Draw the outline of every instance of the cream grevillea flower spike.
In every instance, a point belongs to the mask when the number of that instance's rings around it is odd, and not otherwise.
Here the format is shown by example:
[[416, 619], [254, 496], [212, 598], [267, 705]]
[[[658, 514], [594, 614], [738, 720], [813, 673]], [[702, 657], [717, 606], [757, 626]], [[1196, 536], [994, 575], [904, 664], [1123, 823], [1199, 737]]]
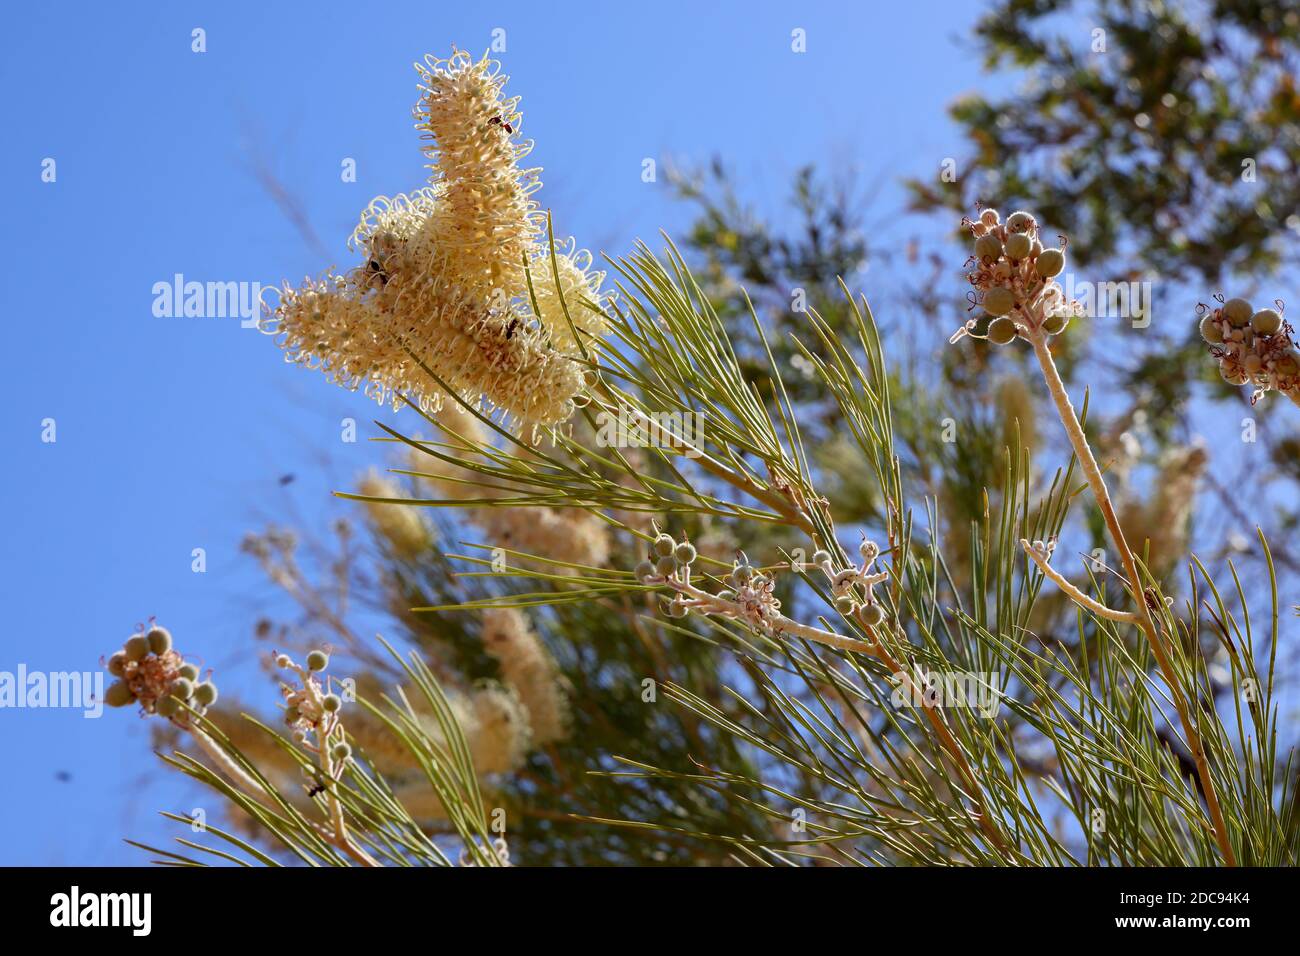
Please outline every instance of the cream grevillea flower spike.
[[606, 328], [604, 274], [591, 269], [591, 256], [569, 243], [552, 257], [543, 215], [532, 196], [540, 186], [539, 168], [520, 168], [533, 144], [518, 139], [521, 121], [517, 99], [503, 96], [505, 80], [496, 62], [457, 51], [446, 61], [428, 57], [419, 65], [421, 97], [414, 111], [431, 169], [430, 185], [409, 194], [375, 198], [363, 212], [351, 244], [364, 255], [361, 266], [282, 290], [277, 308], [265, 311], [263, 330], [276, 335], [289, 361], [325, 371], [336, 383], [398, 407], [407, 400], [427, 412], [440, 408], [444, 394], [438, 380], [465, 402], [500, 409], [525, 424], [555, 426], [572, 415], [586, 383], [579, 356], [596, 348]]

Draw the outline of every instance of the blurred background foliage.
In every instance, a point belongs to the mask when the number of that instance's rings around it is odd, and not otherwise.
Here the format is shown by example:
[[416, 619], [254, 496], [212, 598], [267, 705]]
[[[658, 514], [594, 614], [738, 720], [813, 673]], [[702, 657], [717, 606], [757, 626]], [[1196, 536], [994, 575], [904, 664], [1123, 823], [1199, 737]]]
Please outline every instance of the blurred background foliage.
[[[1016, 77], [1015, 92], [999, 99], [964, 95], [950, 109], [965, 136], [954, 182], [913, 170], [910, 211], [881, 211], [860, 176], [841, 168], [801, 168], [789, 188], [789, 215], [765, 216], [721, 159], [673, 172], [669, 185], [694, 211], [693, 227], [679, 242], [760, 384], [764, 357], [747, 310], [751, 300], [803, 416], [800, 424], [841, 527], [878, 527], [882, 520], [856, 454], [788, 339], [815, 309], [836, 332], [847, 333], [850, 317], [837, 281], [866, 292], [882, 322], [894, 376], [896, 443], [909, 481], [937, 502], [946, 557], [958, 588], [964, 588], [971, 531], [1003, 484], [1007, 447], [1026, 446], [1048, 478], [1067, 453], [1019, 352], [967, 340], [960, 351], [945, 344], [968, 315], [960, 274], [966, 246], [926, 226], [954, 224], [982, 202], [1035, 211], [1046, 230], [1070, 235], [1071, 270], [1096, 281], [1154, 278], [1158, 319], [1142, 330], [1080, 321], [1056, 345], [1065, 374], [1095, 387], [1087, 428], [1112, 481], [1131, 543], [1175, 592], [1191, 546], [1220, 571], [1233, 558], [1251, 579], [1263, 573], [1251, 527], [1262, 524], [1282, 574], [1281, 593], [1295, 603], [1297, 562], [1290, 534], [1300, 516], [1300, 417], [1280, 403], [1251, 409], [1248, 396], [1219, 382], [1197, 336], [1193, 304], [1218, 292], [1286, 297], [1300, 229], [1300, 97], [1295, 88], [1300, 18], [1294, 3], [1252, 1], [1175, 4], [1129, 0], [1011, 0], [993, 5], [972, 36], [990, 72]], [[492, 623], [468, 612], [418, 613], [410, 609], [460, 603], [494, 592], [448, 555], [473, 553], [473, 543], [510, 548], [543, 529], [583, 557], [630, 569], [641, 556], [630, 535], [576, 513], [495, 507], [439, 512], [404, 527], [370, 504], [334, 529], [269, 528], [249, 537], [246, 550], [301, 610], [296, 617], [255, 622], [267, 650], [331, 644], [365, 682], [393, 677], [369, 650], [374, 629], [423, 649], [440, 681], [469, 701], [489, 687], [513, 697], [513, 727], [480, 722], [475, 733], [518, 736], [510, 746], [480, 738], [480, 748], [508, 752], [485, 775], [489, 804], [507, 809], [512, 861], [536, 864], [711, 864], [731, 859], [729, 847], [692, 836], [700, 832], [776, 840], [773, 821], [724, 791], [664, 778], [620, 778], [621, 762], [762, 777], [761, 758], [685, 708], [653, 702], [654, 687], [674, 681], [726, 713], [742, 707], [724, 688], [746, 684], [729, 654], [622, 600], [558, 605], [529, 612], [524, 623], [542, 647], [568, 715], [561, 733], [537, 734], [527, 695], [489, 648]], [[683, 527], [704, 554], [729, 562], [754, 526]], [[1073, 610], [1053, 594], [1040, 601], [1033, 627], [1067, 645], [1081, 639]], [[1080, 507], [1061, 561], [1106, 545], [1096, 515]], [[408, 473], [384, 479], [393, 495], [429, 498], [428, 478]], [[773, 786], [815, 795], [825, 784], [782, 767]], [[1269, 418], [1254, 447], [1234, 440], [1246, 415]], [[393, 468], [423, 471], [387, 444]], [[602, 824], [600, 819], [642, 820], [655, 830]], [[763, 556], [794, 543], [764, 538]], [[651, 515], [628, 520], [648, 528]]]

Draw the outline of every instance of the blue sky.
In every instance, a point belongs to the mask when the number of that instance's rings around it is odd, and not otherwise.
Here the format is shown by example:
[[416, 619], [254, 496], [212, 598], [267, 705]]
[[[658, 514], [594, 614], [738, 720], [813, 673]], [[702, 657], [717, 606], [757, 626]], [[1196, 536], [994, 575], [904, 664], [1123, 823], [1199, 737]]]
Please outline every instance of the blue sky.
[[[409, 114], [416, 95], [413, 60], [457, 46], [479, 54], [503, 28], [511, 92], [519, 93], [558, 229], [597, 251], [625, 252], [633, 239], [684, 226], [688, 212], [641, 178], [643, 158], [728, 159], [749, 194], [778, 211], [792, 170], [807, 162], [853, 162], [868, 176], [888, 176], [880, 207], [901, 208], [897, 177], [929, 170], [963, 149], [943, 110], [954, 96], [986, 83], [962, 37], [978, 11], [974, 3], [915, 0], [905, 4], [446, 4], [30, 4], [8, 15], [0, 40], [6, 149], [0, 154], [9, 266], [2, 288], [8, 362], [0, 420], [7, 462], [0, 472], [6, 516], [0, 574], [8, 595], [0, 670], [93, 670], [145, 618], [156, 614], [187, 652], [231, 674], [250, 671], [251, 626], [270, 593], [238, 546], [242, 534], [291, 502], [310, 519], [345, 513], [351, 506], [328, 495], [381, 456], [374, 446], [340, 442], [340, 419], [356, 417], [364, 440], [390, 412], [286, 365], [270, 340], [232, 319], [155, 317], [152, 287], [180, 273], [190, 280], [275, 283], [350, 261], [344, 241], [369, 198], [421, 186], [425, 169]], [[157, 772], [145, 721], [119, 711], [91, 721], [74, 710], [0, 709], [5, 788], [0, 788], [0, 864], [143, 862], [122, 837], [162, 842], [173, 832], [154, 811], [190, 809], [170, 777]], [[313, 250], [257, 181], [259, 163], [299, 197], [327, 256]], [[807, 30], [807, 53], [790, 51], [794, 28]], [[206, 53], [190, 50], [195, 27], [206, 30]], [[357, 182], [341, 181], [341, 162], [356, 160]], [[191, 570], [194, 548], [206, 550], [206, 572]], [[54, 419], [57, 441], [42, 442], [44, 420]], [[41, 182], [46, 158], [55, 160], [56, 181]]]

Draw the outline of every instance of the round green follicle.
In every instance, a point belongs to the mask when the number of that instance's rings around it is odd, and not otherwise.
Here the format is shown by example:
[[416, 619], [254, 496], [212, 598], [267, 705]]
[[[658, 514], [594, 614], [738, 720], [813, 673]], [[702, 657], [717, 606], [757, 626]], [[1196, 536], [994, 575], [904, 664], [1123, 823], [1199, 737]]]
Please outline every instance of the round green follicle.
[[986, 234], [977, 239], [975, 246], [975, 252], [977, 257], [981, 259], [998, 259], [1002, 253], [1002, 244], [997, 237], [990, 234]]
[[880, 605], [876, 603], [865, 605], [862, 612], [863, 620], [868, 626], [874, 627], [879, 625], [884, 622], [885, 614]]
[[1003, 317], [994, 320], [989, 326], [988, 335], [988, 340], [997, 345], [1005, 345], [1016, 339], [1017, 331], [1015, 323], [1010, 319]]
[[1067, 314], [1063, 312], [1053, 312], [1044, 319], [1042, 327], [1045, 332], [1050, 335], [1056, 335], [1062, 333], [1068, 324], [1069, 318]]
[[1253, 308], [1247, 300], [1240, 298], [1233, 298], [1225, 302], [1222, 308], [1222, 313], [1232, 326], [1239, 328], [1243, 328], [1249, 324], [1253, 313]]
[[129, 686], [123, 681], [119, 680], [110, 685], [105, 691], [104, 702], [111, 707], [120, 707], [128, 705], [135, 698]]
[[109, 659], [106, 666], [110, 674], [116, 677], [121, 677], [124, 675], [125, 665], [128, 659], [126, 655], [123, 651], [117, 651]]
[[146, 636], [150, 649], [154, 654], [161, 655], [167, 652], [172, 647], [172, 638], [170, 633], [166, 628], [160, 627], [155, 627], [150, 630]]
[[1251, 328], [1257, 333], [1263, 335], [1272, 335], [1281, 330], [1283, 321], [1280, 313], [1272, 309], [1263, 309], [1253, 314], [1250, 321]]
[[638, 581], [645, 583], [656, 575], [655, 566], [648, 560], [640, 561], [633, 572]]
[[328, 665], [329, 660], [328, 656], [324, 651], [318, 650], [313, 650], [307, 655], [306, 660], [307, 668], [311, 671], [324, 671]]
[[1223, 333], [1221, 325], [1211, 316], [1205, 316], [1200, 323], [1200, 333], [1205, 341], [1210, 344], [1218, 344], [1223, 342]]
[[1006, 222], [1006, 227], [1009, 232], [1016, 233], [1024, 233], [1034, 228], [1036, 225], [1035, 221], [1030, 213], [1023, 211], [1016, 211], [1008, 216]]
[[1010, 289], [1001, 286], [997, 286], [988, 290], [983, 301], [983, 306], [991, 315], [1002, 316], [1011, 311], [1015, 304], [1015, 297]]
[[690, 544], [685, 542], [676, 545], [673, 553], [677, 562], [684, 565], [690, 564], [695, 561], [697, 554], [696, 549]]
[[214, 684], [209, 681], [197, 685], [194, 691], [194, 699], [199, 706], [208, 707], [214, 704], [218, 696], [217, 689]]
[[1035, 264], [1036, 270], [1041, 277], [1048, 278], [1056, 276], [1063, 270], [1065, 263], [1065, 254], [1059, 249], [1051, 248], [1044, 250], [1039, 254]]
[[661, 557], [672, 555], [675, 546], [675, 543], [670, 535], [665, 534], [661, 534], [654, 541], [654, 549], [656, 554]]
[[1007, 238], [1005, 245], [1006, 254], [1015, 261], [1028, 257], [1032, 249], [1032, 243], [1028, 236], [1022, 233], [1014, 233]]

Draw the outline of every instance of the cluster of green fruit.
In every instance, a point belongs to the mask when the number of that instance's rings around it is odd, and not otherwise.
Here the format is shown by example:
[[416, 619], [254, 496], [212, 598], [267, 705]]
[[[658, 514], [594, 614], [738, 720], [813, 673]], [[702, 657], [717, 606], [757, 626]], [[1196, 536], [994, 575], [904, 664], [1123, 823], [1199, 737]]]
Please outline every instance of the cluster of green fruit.
[[106, 665], [109, 672], [118, 679], [108, 687], [105, 693], [105, 704], [118, 708], [137, 701], [146, 712], [169, 718], [185, 717], [185, 705], [201, 714], [217, 700], [217, 689], [211, 681], [199, 682], [199, 667], [184, 661], [178, 652], [173, 649], [171, 633], [165, 628], [156, 625], [144, 632], [134, 634], [125, 641], [122, 649], [111, 655]]
[[[884, 609], [874, 598], [873, 587], [888, 576], [883, 572], [872, 572], [872, 567], [880, 554], [880, 547], [872, 541], [864, 539], [858, 548], [863, 561], [862, 566], [850, 566], [837, 572], [833, 570], [830, 553], [819, 550], [814, 555], [814, 563], [820, 566], [831, 580], [833, 598], [837, 609], [844, 614], [860, 612], [862, 620], [873, 628], [883, 623], [886, 617]], [[856, 588], [862, 588], [866, 594], [865, 602], [860, 600]]]
[[1064, 270], [1066, 259], [1063, 248], [1045, 248], [1038, 237], [1038, 226], [1032, 215], [1023, 211], [1013, 212], [1003, 223], [995, 208], [982, 210], [979, 219], [967, 222], [974, 239], [973, 269], [967, 274], [978, 295], [984, 314], [979, 323], [987, 326], [984, 337], [995, 344], [1004, 345], [1014, 340], [1024, 327], [1040, 328], [1048, 335], [1057, 335], [1065, 329], [1074, 312], [1065, 302], [1059, 286], [1052, 280]]
[[1300, 361], [1289, 335], [1290, 331], [1279, 309], [1267, 308], [1256, 311], [1248, 300], [1233, 297], [1203, 316], [1200, 323], [1200, 332], [1219, 364], [1222, 377], [1232, 385], [1255, 384], [1265, 391], [1275, 389], [1293, 396], [1300, 394]]
[[634, 572], [637, 579], [646, 584], [657, 583], [679, 573], [696, 560], [697, 554], [695, 547], [686, 541], [676, 542], [670, 534], [660, 533], [653, 542], [650, 557], [637, 565]]

